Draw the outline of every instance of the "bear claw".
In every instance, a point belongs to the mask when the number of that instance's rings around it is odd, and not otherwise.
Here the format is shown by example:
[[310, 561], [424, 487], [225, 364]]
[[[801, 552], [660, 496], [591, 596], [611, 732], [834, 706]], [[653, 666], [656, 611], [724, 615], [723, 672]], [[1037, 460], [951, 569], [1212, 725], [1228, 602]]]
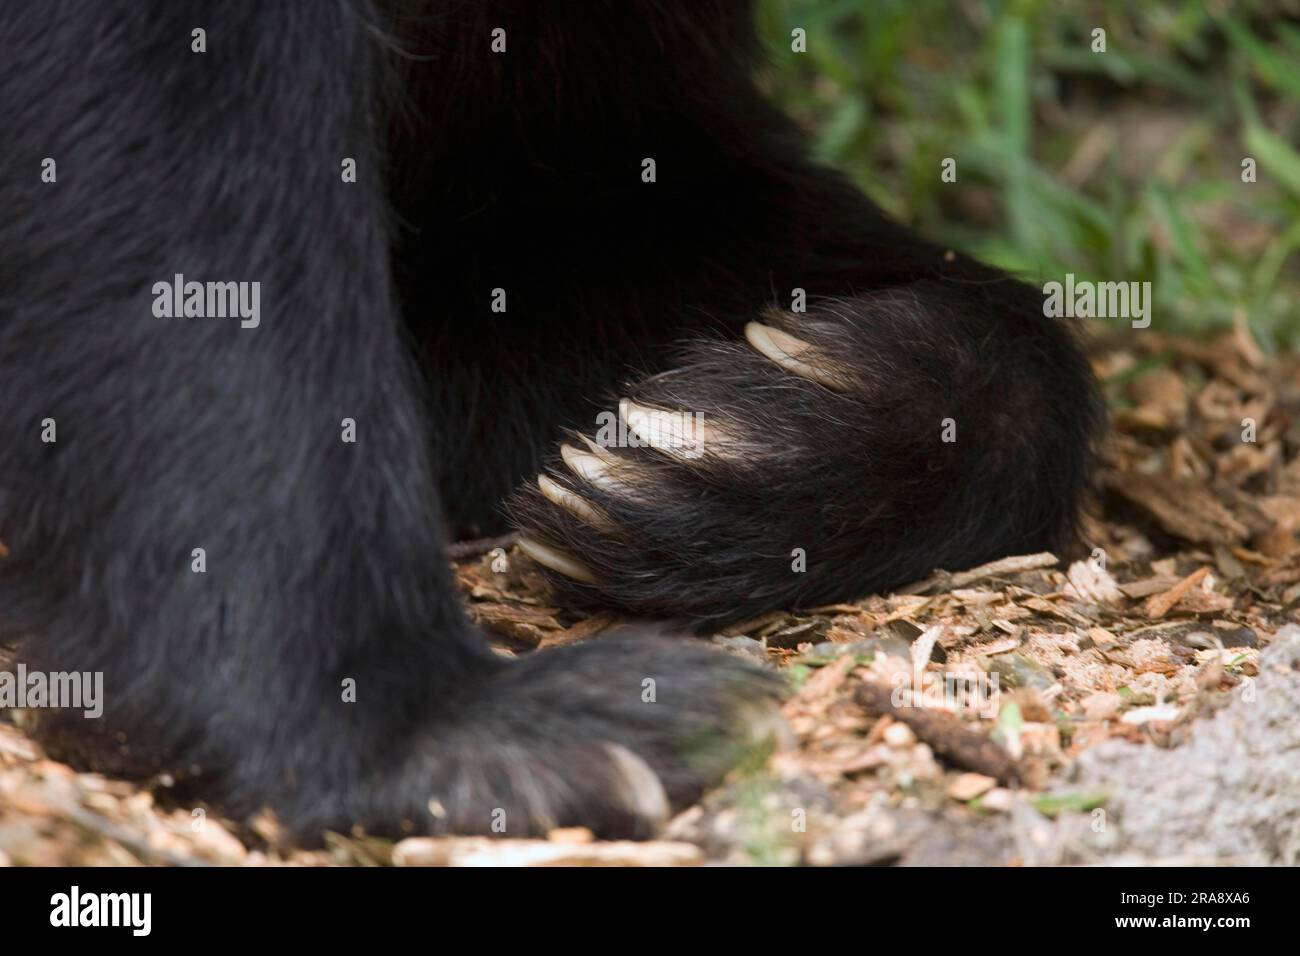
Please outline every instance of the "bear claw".
[[520, 537], [517, 543], [519, 550], [536, 562], [549, 569], [572, 579], [589, 584], [597, 584], [597, 578], [590, 569], [564, 552], [528, 538]]
[[811, 344], [776, 328], [750, 321], [744, 328], [745, 338], [753, 348], [787, 371], [835, 390], [842, 390], [846, 387], [843, 378], [833, 369], [825, 366], [824, 359]]

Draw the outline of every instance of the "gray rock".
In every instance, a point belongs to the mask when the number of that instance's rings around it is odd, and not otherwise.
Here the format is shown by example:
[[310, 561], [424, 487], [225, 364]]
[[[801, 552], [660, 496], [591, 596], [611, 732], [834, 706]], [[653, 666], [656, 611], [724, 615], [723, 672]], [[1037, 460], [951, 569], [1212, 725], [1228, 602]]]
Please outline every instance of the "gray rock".
[[1017, 835], [1023, 860], [1040, 864], [1091, 862], [1275, 865], [1300, 865], [1300, 626], [1290, 624], [1279, 631], [1261, 654], [1259, 678], [1234, 689], [1232, 702], [1212, 716], [1193, 723], [1186, 744], [1171, 750], [1114, 740], [1082, 753], [1055, 794], [1104, 791], [1108, 796], [1103, 815], [1061, 814], [1046, 840], [1033, 839], [1026, 824]]

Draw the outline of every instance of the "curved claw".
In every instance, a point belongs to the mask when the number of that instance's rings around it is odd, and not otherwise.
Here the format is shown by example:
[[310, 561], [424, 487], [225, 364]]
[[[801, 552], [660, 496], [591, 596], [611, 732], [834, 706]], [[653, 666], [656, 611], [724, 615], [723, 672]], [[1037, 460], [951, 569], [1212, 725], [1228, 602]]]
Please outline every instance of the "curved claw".
[[541, 565], [572, 579], [589, 584], [597, 584], [597, 578], [591, 570], [566, 553], [522, 536], [517, 543], [519, 550]]
[[836, 370], [828, 366], [824, 357], [810, 344], [777, 328], [754, 322], [746, 323], [744, 331], [746, 339], [752, 347], [787, 371], [835, 390], [846, 389], [846, 383]]
[[647, 445], [681, 458], [699, 458], [707, 445], [723, 445], [722, 436], [718, 430], [707, 425], [701, 416], [685, 412], [670, 411], [638, 404], [626, 398], [619, 402], [619, 414], [629, 430]]
[[610, 460], [599, 446], [582, 436], [595, 451], [591, 453], [585, 452], [566, 444], [561, 444], [560, 453], [565, 464], [575, 476], [603, 490], [612, 492], [621, 487], [621, 483], [610, 474]]
[[544, 474], [539, 474], [536, 482], [542, 495], [577, 518], [594, 527], [602, 527], [608, 524], [607, 519], [593, 506], [588, 501]]

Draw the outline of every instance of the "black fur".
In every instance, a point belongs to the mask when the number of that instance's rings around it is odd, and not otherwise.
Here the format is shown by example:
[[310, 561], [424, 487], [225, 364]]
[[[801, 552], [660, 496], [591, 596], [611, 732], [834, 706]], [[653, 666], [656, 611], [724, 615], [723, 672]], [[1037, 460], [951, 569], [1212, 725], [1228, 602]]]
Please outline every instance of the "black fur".
[[[35, 665], [106, 672], [106, 726], [130, 742], [215, 771], [236, 810], [271, 803], [293, 827], [487, 831], [502, 808], [511, 834], [580, 823], [606, 834], [644, 834], [657, 818], [633, 753], [656, 771], [671, 802], [693, 799], [735, 756], [721, 741], [774, 692], [771, 679], [731, 658], [647, 636], [612, 638], [511, 663], [491, 654], [460, 612], [442, 552], [447, 530], [486, 533], [501, 524], [500, 499], [535, 471], [563, 425], [587, 430], [606, 396], [630, 377], [636, 394], [735, 420], [755, 441], [745, 462], [683, 469], [640, 452], [657, 489], [650, 507], [604, 502], [618, 523], [600, 536], [524, 495], [517, 513], [530, 530], [597, 563], [603, 583], [575, 597], [711, 621], [783, 604], [844, 598], [930, 570], [1049, 544], [1068, 532], [1085, 481], [1097, 407], [1086, 365], [1065, 328], [1043, 319], [1033, 291], [913, 237], [804, 155], [791, 126], [758, 97], [747, 76], [754, 49], [745, 2], [624, 0], [601, 3], [330, 0], [240, 3], [32, 0], [0, 9], [0, 470], [0, 615]], [[830, 347], [854, 384], [841, 394], [786, 373], [739, 344], [738, 329], [801, 286], [816, 304], [791, 330]], [[154, 317], [150, 286], [173, 277], [262, 282], [262, 323]], [[957, 445], [937, 442], [945, 414], [958, 420]], [[790, 547], [807, 548], [808, 573], [790, 574]], [[58, 160], [58, 183], [40, 182], [42, 158]], [[341, 158], [357, 159], [358, 183], [340, 181]], [[357, 420], [357, 443], [340, 442], [341, 419]], [[490, 51], [492, 28], [507, 30], [507, 53]], [[642, 158], [657, 160], [658, 182], [641, 182]], [[490, 312], [492, 289], [506, 289], [508, 312]], [[207, 30], [207, 53], [190, 52], [193, 28]], [[190, 571], [196, 547], [207, 549], [207, 573]], [[57, 421], [57, 443], [39, 440], [45, 418]], [[344, 679], [356, 680], [357, 702], [341, 702]], [[657, 703], [642, 702], [644, 679], [655, 678]]]
[[601, 510], [601, 523], [582, 522], [528, 485], [510, 502], [516, 520], [530, 535], [581, 559], [599, 579], [593, 586], [550, 574], [570, 603], [606, 604], [639, 614], [686, 617], [704, 626], [746, 618], [774, 608], [815, 607], [918, 580], [938, 568], [963, 569], [1000, 556], [1070, 546], [1091, 454], [1092, 396], [1085, 363], [1062, 330], [1035, 314], [1035, 293], [1009, 281], [930, 278], [869, 294], [821, 303], [807, 316], [765, 316], [817, 348], [844, 388], [833, 388], [783, 370], [742, 341], [700, 341], [687, 347], [671, 371], [630, 383], [624, 393], [642, 406], [691, 410], [729, 436], [730, 444], [702, 444], [700, 457], [683, 457], [652, 448], [613, 448], [622, 488], [608, 491], [579, 480], [554, 457], [546, 473]]

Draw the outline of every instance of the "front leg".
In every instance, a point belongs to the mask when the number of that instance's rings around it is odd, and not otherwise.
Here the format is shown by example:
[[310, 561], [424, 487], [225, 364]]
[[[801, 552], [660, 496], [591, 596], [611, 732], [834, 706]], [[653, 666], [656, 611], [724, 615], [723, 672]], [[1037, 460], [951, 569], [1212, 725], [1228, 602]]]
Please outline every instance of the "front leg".
[[[0, 14], [0, 114], [0, 209], [0, 368], [6, 411], [0, 419], [0, 536], [10, 548], [0, 585], [5, 634], [28, 636], [23, 653], [37, 668], [104, 672], [104, 725], [136, 752], [147, 747], [173, 766], [197, 765], [216, 774], [232, 810], [272, 805], [290, 827], [313, 836], [326, 829], [490, 831], [500, 809], [512, 835], [579, 823], [602, 833], [640, 834], [726, 769], [727, 749], [715, 745], [773, 686], [749, 667], [701, 650], [668, 653], [658, 641], [593, 645], [517, 664], [495, 657], [463, 618], [449, 577], [428, 445], [437, 424], [426, 420], [392, 292], [376, 117], [381, 50], [362, 3], [155, 4], [52, 1]], [[178, 274], [200, 282], [258, 282], [258, 318], [162, 316], [153, 286]], [[57, 181], [41, 182], [41, 157], [57, 158]], [[356, 160], [356, 183], [339, 175], [344, 157]], [[654, 707], [641, 701], [645, 679], [658, 686]], [[206, 53], [191, 52], [196, 27], [206, 30]]]
[[965, 568], [1002, 555], [1059, 547], [1070, 539], [1088, 477], [1099, 408], [1087, 363], [1067, 328], [1044, 318], [1034, 290], [1008, 279], [977, 284], [935, 278], [855, 298], [825, 301], [805, 315], [765, 312], [732, 340], [693, 342], [671, 371], [631, 383], [617, 402], [619, 429], [570, 436], [543, 474], [510, 502], [525, 551], [541, 563], [568, 599], [658, 617], [685, 617], [704, 624], [741, 619], [775, 608], [809, 607], [849, 599], [922, 578], [937, 568]]

